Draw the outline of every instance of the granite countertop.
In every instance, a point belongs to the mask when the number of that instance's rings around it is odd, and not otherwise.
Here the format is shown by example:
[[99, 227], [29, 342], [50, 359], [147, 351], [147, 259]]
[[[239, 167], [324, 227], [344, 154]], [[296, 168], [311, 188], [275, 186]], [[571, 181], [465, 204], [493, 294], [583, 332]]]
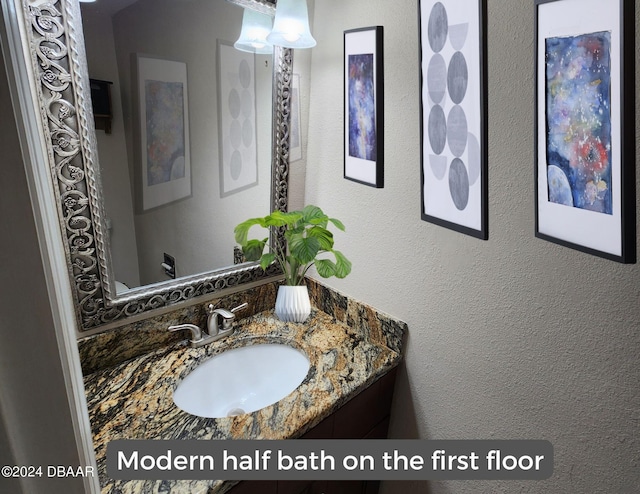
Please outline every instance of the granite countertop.
[[[100, 370], [84, 377], [102, 493], [225, 493], [234, 483], [217, 480], [201, 481], [117, 481], [106, 477], [106, 445], [114, 439], [287, 439], [301, 436], [399, 363], [402, 358], [397, 344], [398, 330], [387, 342], [384, 332], [388, 318], [377, 324], [348, 324], [313, 307], [310, 318], [303, 324], [280, 322], [270, 310], [236, 322], [237, 328], [232, 336], [199, 348], [191, 348], [184, 342], [140, 356], [111, 368]], [[215, 419], [193, 416], [174, 406], [172, 392], [180, 381], [201, 362], [227, 349], [266, 342], [284, 343], [304, 351], [310, 360], [310, 370], [301, 385], [293, 392], [275, 404], [249, 414]], [[397, 320], [401, 339], [405, 325]]]

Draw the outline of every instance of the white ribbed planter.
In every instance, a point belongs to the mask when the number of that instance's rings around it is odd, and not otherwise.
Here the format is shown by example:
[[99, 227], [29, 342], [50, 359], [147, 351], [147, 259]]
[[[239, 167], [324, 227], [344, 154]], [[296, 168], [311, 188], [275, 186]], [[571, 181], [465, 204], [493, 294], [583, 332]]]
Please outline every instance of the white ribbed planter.
[[275, 307], [275, 312], [278, 318], [285, 322], [304, 322], [310, 314], [311, 309], [307, 286], [291, 286], [283, 285], [279, 287]]

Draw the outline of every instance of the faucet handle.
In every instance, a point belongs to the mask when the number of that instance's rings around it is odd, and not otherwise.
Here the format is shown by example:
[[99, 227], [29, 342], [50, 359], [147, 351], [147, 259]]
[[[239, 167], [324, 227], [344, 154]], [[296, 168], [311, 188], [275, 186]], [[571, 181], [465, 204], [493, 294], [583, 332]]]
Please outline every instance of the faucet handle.
[[242, 310], [248, 306], [248, 302], [245, 302], [240, 305], [234, 308], [229, 311], [224, 310], [224, 309], [219, 312], [223, 318], [222, 324], [224, 329], [226, 330], [230, 329], [235, 318], [235, 313]]
[[216, 313], [220, 315], [225, 319], [231, 319], [235, 318], [234, 313], [240, 311], [244, 309], [249, 305], [245, 302], [240, 305], [230, 310], [219, 308], [215, 308], [214, 304], [211, 303], [207, 305], [207, 311], [209, 315]]
[[246, 302], [245, 302], [240, 305], [236, 307], [231, 309], [230, 312], [233, 313], [240, 311], [248, 307], [248, 303]]
[[168, 331], [173, 332], [185, 329], [190, 329], [192, 337], [191, 342], [194, 343], [198, 341], [202, 340], [202, 330], [197, 326], [193, 324], [182, 324], [178, 325], [169, 326]]

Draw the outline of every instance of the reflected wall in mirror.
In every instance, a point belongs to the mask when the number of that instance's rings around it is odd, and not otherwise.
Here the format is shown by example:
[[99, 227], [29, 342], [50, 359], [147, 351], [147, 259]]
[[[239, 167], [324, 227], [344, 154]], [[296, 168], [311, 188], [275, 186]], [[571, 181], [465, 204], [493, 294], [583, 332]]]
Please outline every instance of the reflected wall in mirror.
[[[88, 69], [79, 6], [77, 0], [15, 0], [23, 16], [23, 43], [29, 47], [37, 99], [52, 180], [56, 192], [80, 330], [102, 329], [123, 323], [132, 316], [143, 317], [148, 312], [279, 275], [276, 265], [264, 271], [255, 263], [233, 264], [233, 226], [250, 215], [262, 215], [263, 210], [287, 210], [289, 100], [292, 68], [292, 50], [275, 47], [273, 59], [255, 57], [256, 97], [269, 100], [273, 108], [256, 110], [257, 185], [221, 197], [218, 142], [219, 132], [216, 49], [218, 38], [232, 43], [240, 32], [242, 10], [236, 4], [274, 14], [274, 2], [264, 0], [142, 0], [112, 13], [112, 22], [97, 21], [87, 10], [87, 48], [100, 50], [90, 55]], [[189, 130], [192, 178], [190, 196], [147, 211], [133, 211], [139, 179], [135, 162], [141, 118], [136, 121], [136, 97], [131, 62], [140, 54], [187, 63], [189, 101]], [[90, 97], [89, 70], [92, 78], [113, 81], [114, 118], [111, 135], [95, 129]], [[178, 280], [158, 281], [164, 251], [176, 257]], [[108, 248], [125, 240], [132, 252], [149, 252], [151, 262], [129, 254], [121, 260]], [[215, 8], [226, 9], [218, 34], [213, 29], [220, 22], [204, 15]], [[153, 283], [116, 294], [115, 280], [132, 284]], [[152, 32], [151, 19], [162, 18], [160, 27]], [[280, 233], [275, 231], [270, 242], [281, 242]], [[187, 6], [194, 5], [196, 14], [188, 14]], [[231, 26], [231, 18], [237, 19], [237, 25]], [[101, 168], [105, 187], [102, 193]], [[108, 175], [115, 170], [118, 179]]]
[[[234, 249], [233, 227], [248, 217], [260, 216], [270, 208], [272, 55], [256, 55], [235, 50], [243, 65], [234, 67], [219, 57], [221, 50], [233, 44], [240, 31], [243, 9], [224, 0], [104, 0], [80, 4], [89, 77], [110, 82], [113, 121], [110, 133], [97, 129], [96, 134], [106, 216], [116, 288], [125, 285], [132, 288], [169, 280], [162, 265], [165, 252], [175, 259], [175, 274], [178, 278], [232, 265]], [[184, 110], [171, 101], [171, 88], [176, 89], [186, 104]], [[173, 184], [178, 184], [187, 197], [172, 201]], [[184, 81], [177, 81], [172, 64], [185, 69]], [[171, 165], [181, 173], [163, 174]], [[155, 204], [142, 203], [142, 197], [155, 199]], [[173, 114], [176, 121], [185, 125], [169, 125]], [[151, 175], [154, 166], [163, 173]]]

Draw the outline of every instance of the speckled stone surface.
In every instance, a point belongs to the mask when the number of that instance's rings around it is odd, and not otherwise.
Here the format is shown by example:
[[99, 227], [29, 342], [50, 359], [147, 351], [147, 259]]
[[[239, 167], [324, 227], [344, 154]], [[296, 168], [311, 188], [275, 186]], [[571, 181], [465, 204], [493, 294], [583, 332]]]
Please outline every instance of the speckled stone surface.
[[401, 354], [407, 330], [406, 324], [367, 305], [330, 288], [312, 279], [307, 279], [306, 283], [308, 287], [311, 303], [321, 311], [334, 316], [337, 321], [352, 327], [360, 329], [368, 340], [385, 346]]
[[278, 283], [269, 283], [245, 291], [214, 299], [198, 304], [185, 307], [157, 316], [146, 319], [78, 340], [78, 347], [84, 376], [114, 366], [133, 358], [171, 346], [183, 340], [185, 335], [167, 332], [167, 328], [172, 325], [190, 323], [205, 327], [207, 318], [206, 305], [211, 303], [217, 308], [230, 309], [246, 302], [250, 305], [238, 314], [239, 318], [250, 316], [275, 306]]
[[[205, 308], [210, 302], [217, 308], [230, 309], [246, 302], [250, 305], [237, 315], [240, 319], [274, 308], [279, 282], [273, 282], [233, 294], [217, 298], [198, 304], [185, 307], [78, 340], [78, 346], [84, 375], [112, 367], [133, 358], [169, 347], [183, 340], [184, 335], [168, 332], [167, 328], [172, 325], [190, 323], [205, 327], [207, 316]], [[368, 334], [372, 341], [380, 342], [399, 353], [402, 346], [404, 327], [397, 320], [382, 313], [369, 306], [344, 295], [312, 279], [306, 278], [311, 304], [326, 313], [333, 315], [337, 321], [355, 327], [359, 327]]]
[[[301, 436], [399, 363], [401, 359], [402, 340], [407, 328], [402, 322], [378, 313], [373, 309], [336, 293], [310, 280], [308, 284], [312, 298], [322, 292], [322, 309], [314, 307], [309, 319], [303, 324], [280, 322], [270, 309], [237, 321], [235, 333], [230, 337], [197, 349], [190, 348], [185, 342], [161, 345], [158, 349], [121, 363], [86, 375], [85, 384], [101, 485], [103, 493], [225, 493], [234, 483], [215, 480], [205, 481], [115, 481], [106, 477], [106, 447], [109, 441], [119, 439], [283, 439]], [[310, 359], [310, 369], [303, 383], [293, 392], [277, 403], [252, 413], [218, 419], [196, 417], [183, 411], [173, 405], [172, 392], [182, 379], [203, 361], [227, 349], [269, 342], [283, 343], [302, 350]]]

